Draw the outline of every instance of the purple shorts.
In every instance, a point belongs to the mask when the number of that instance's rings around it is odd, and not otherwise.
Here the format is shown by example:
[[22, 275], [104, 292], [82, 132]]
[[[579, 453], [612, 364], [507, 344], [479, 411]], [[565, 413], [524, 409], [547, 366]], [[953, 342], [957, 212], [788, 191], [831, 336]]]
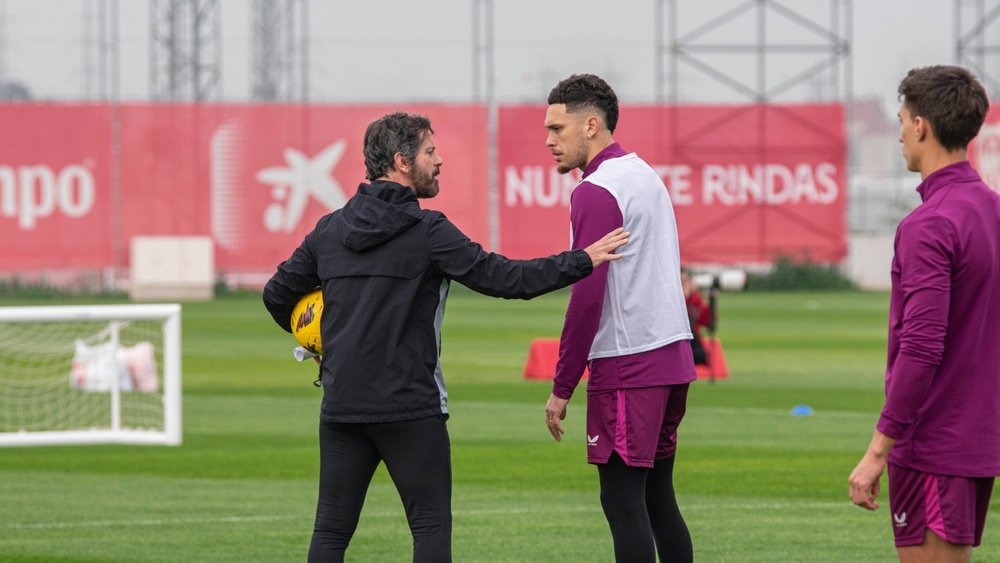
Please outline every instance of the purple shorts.
[[654, 460], [672, 457], [676, 451], [677, 429], [685, 413], [689, 383], [673, 385], [623, 389], [587, 394], [587, 439], [588, 463], [606, 464], [612, 452], [617, 452], [627, 466], [652, 468]]
[[888, 472], [890, 508], [896, 547], [924, 544], [924, 529], [929, 529], [939, 537], [952, 544], [978, 546], [981, 541], [993, 486], [994, 478], [971, 478], [930, 474], [889, 464]]

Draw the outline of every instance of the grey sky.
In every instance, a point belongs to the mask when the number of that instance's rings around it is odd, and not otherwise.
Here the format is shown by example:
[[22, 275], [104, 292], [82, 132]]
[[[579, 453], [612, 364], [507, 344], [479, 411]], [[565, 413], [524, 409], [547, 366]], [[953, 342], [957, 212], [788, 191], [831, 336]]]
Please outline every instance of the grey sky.
[[[467, 0], [436, 0], [432, 2], [311, 0], [310, 7], [310, 70], [311, 98], [316, 101], [469, 101], [472, 94], [471, 61], [471, 3]], [[540, 0], [496, 0], [496, 92], [501, 101], [542, 101], [555, 81], [573, 72], [593, 72], [607, 77], [625, 102], [648, 102], [654, 100], [654, 1]], [[95, 0], [0, 0], [0, 70], [10, 79], [21, 81], [40, 99], [77, 100], [96, 90], [94, 56], [87, 56], [84, 39], [86, 15], [96, 4]], [[854, 0], [853, 5], [854, 97], [878, 96], [892, 109], [898, 80], [910, 67], [954, 62], [953, 4], [951, 0]], [[147, 0], [121, 0], [121, 93], [124, 100], [144, 100], [149, 98], [149, 13]], [[248, 101], [250, 90], [250, 0], [222, 0], [223, 30], [223, 100]], [[746, 101], [692, 69], [681, 72], [682, 98], [692, 101]], [[682, 31], [746, 0], [681, 0]], [[783, 0], [784, 4], [805, 13], [828, 9], [829, 2], [814, 0]], [[753, 20], [739, 20], [718, 32], [739, 42], [739, 33], [751, 33]], [[771, 71], [778, 79], [784, 62]], [[729, 63], [744, 68], [737, 55]]]

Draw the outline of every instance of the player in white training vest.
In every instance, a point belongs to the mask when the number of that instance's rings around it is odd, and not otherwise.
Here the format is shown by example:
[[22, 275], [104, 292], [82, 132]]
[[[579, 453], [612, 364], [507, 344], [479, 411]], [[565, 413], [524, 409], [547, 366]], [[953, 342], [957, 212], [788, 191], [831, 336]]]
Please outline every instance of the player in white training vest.
[[624, 227], [630, 234], [630, 244], [619, 251], [623, 259], [597, 267], [592, 275], [573, 286], [560, 344], [560, 355], [552, 392], [546, 407], [546, 424], [557, 441], [562, 437], [566, 406], [586, 367], [591, 371], [587, 391], [587, 461], [598, 466], [602, 506], [611, 528], [617, 561], [655, 563], [658, 550], [661, 561], [692, 561], [691, 538], [676, 502], [672, 481], [677, 429], [685, 411], [688, 384], [696, 378], [690, 341], [692, 337], [681, 281], [676, 222], [666, 188], [654, 170], [634, 154], [627, 153], [611, 137], [619, 118], [616, 94], [601, 78], [591, 75], [574, 75], [559, 83], [549, 95], [546, 119], [547, 143], [562, 174], [579, 167], [584, 176], [571, 195], [571, 223], [574, 248], [582, 247], [610, 228]]

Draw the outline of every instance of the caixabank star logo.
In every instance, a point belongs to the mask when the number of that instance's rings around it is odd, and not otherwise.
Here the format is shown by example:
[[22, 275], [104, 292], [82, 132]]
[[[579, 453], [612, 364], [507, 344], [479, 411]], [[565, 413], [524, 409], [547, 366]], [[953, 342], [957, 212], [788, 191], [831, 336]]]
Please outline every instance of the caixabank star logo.
[[301, 231], [300, 226], [311, 202], [318, 203], [326, 213], [343, 207], [348, 198], [334, 174], [348, 144], [346, 140], [334, 138], [315, 153], [285, 143], [271, 143], [247, 132], [247, 123], [241, 120], [230, 120], [219, 127], [213, 134], [210, 147], [211, 203], [211, 225], [213, 237], [221, 248], [235, 252], [243, 250], [262, 233], [288, 235]]

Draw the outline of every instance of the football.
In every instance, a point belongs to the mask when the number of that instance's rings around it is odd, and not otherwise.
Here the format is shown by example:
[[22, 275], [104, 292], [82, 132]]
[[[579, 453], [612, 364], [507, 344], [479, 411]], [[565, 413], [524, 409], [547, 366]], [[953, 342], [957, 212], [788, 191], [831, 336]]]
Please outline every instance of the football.
[[320, 328], [323, 309], [323, 295], [320, 289], [303, 296], [293, 309], [291, 317], [292, 333], [299, 344], [306, 349], [316, 354], [322, 354], [321, 328]]

